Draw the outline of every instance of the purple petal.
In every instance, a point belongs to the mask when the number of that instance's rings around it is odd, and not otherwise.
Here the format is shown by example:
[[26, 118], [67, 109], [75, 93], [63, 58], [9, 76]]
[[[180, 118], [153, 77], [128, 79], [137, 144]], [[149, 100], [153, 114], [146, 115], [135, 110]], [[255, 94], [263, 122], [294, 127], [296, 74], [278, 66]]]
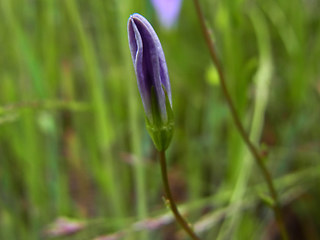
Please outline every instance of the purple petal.
[[183, 0], [152, 0], [152, 3], [156, 11], [160, 21], [162, 25], [166, 28], [171, 28], [177, 20], [178, 17], [180, 12], [182, 1]]
[[154, 88], [162, 119], [167, 121], [167, 117], [165, 101], [165, 95], [162, 86], [163, 85], [167, 93], [171, 105], [171, 90], [165, 58], [160, 42], [154, 30], [149, 22], [144, 17], [139, 14], [132, 14], [128, 21], [128, 32], [129, 44], [136, 75], [137, 76], [138, 86], [147, 117], [151, 120], [152, 119], [151, 112], [151, 90]]
[[129, 40], [129, 44], [133, 61], [135, 71], [137, 78], [139, 91], [141, 96], [144, 108], [147, 115], [149, 118], [151, 115], [151, 93], [150, 88], [151, 90], [152, 83], [146, 79], [145, 68], [144, 66], [143, 68], [143, 42], [140, 34], [134, 21], [129, 18], [128, 26]]

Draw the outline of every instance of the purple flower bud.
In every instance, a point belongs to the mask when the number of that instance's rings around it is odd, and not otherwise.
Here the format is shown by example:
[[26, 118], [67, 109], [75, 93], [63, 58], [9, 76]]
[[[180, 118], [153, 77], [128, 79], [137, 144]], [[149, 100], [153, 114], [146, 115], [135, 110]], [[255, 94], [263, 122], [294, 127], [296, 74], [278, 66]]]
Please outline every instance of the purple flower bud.
[[[146, 115], [148, 130], [158, 149], [162, 149], [169, 144], [167, 138], [172, 137], [173, 127], [173, 118], [172, 107], [171, 90], [166, 61], [162, 47], [158, 37], [151, 25], [144, 17], [136, 13], [129, 17], [128, 24], [128, 33], [129, 45], [137, 79], [138, 86], [145, 111]], [[165, 131], [170, 133], [164, 133]]]
[[160, 21], [162, 25], [166, 28], [171, 28], [176, 21], [179, 15], [181, 7], [182, 0], [152, 0], [152, 3], [156, 11]]
[[128, 21], [128, 31], [129, 45], [137, 78], [138, 86], [141, 96], [145, 111], [149, 121], [153, 122], [151, 106], [151, 97], [152, 87], [154, 89], [161, 116], [163, 121], [167, 120], [166, 102], [164, 88], [168, 96], [171, 107], [172, 107], [171, 92], [170, 84], [166, 62], [162, 47], [157, 35], [149, 22], [144, 17], [136, 13], [131, 15]]

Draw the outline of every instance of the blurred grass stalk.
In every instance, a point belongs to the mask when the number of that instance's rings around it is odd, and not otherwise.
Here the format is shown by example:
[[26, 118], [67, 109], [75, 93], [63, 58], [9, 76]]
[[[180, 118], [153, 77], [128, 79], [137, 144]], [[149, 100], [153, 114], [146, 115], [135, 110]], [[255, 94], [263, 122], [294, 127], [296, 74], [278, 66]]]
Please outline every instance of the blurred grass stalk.
[[114, 159], [111, 153], [111, 141], [115, 134], [111, 127], [108, 105], [105, 104], [105, 101], [102, 84], [102, 77], [98, 67], [97, 59], [89, 35], [85, 33], [81, 20], [77, 6], [74, 0], [64, 2], [68, 14], [79, 38], [79, 47], [83, 57], [86, 68], [87, 80], [89, 84], [89, 91], [91, 91], [92, 102], [95, 124], [95, 128], [98, 138], [99, 149], [102, 159], [105, 163], [104, 168], [100, 168], [102, 172], [98, 173], [103, 187], [102, 188], [106, 187], [107, 191], [106, 195], [111, 201], [112, 208], [109, 209], [114, 211], [114, 216], [124, 217], [123, 200], [119, 191], [120, 190], [116, 183], [116, 173]]
[[288, 234], [285, 226], [283, 214], [281, 209], [278, 195], [273, 183], [272, 177], [268, 169], [265, 164], [261, 154], [258, 149], [251, 140], [247, 134], [243, 124], [241, 122], [241, 113], [240, 115], [232, 98], [227, 86], [226, 81], [225, 74], [216, 51], [214, 43], [212, 39], [211, 32], [206, 24], [206, 20], [199, 0], [194, 0], [195, 9], [197, 14], [208, 49], [211, 58], [217, 69], [219, 76], [221, 88], [229, 107], [232, 117], [234, 123], [238, 131], [238, 132], [246, 146], [256, 161], [256, 163], [259, 167], [260, 170], [269, 189], [269, 193], [273, 201], [273, 205], [272, 209], [280, 232], [283, 240], [288, 240]]
[[[142, 155], [142, 151], [141, 136], [139, 126], [139, 112], [143, 112], [138, 110], [138, 102], [139, 96], [137, 93], [137, 88], [135, 75], [131, 66], [131, 60], [127, 37], [127, 20], [133, 12], [129, 12], [132, 8], [133, 2], [128, 0], [123, 0], [121, 1], [115, 0], [114, 3], [116, 7], [118, 14], [116, 21], [119, 29], [119, 35], [121, 50], [121, 66], [119, 66], [123, 73], [122, 80], [127, 82], [127, 102], [129, 109], [129, 120], [130, 138], [131, 154], [133, 154], [134, 171], [135, 193], [136, 206], [137, 215], [140, 220], [147, 218], [148, 214], [148, 209], [146, 189], [147, 181], [145, 174], [145, 170]], [[137, 239], [145, 240], [149, 239], [147, 232], [143, 232], [137, 235]], [[139, 4], [138, 1], [135, 2]]]
[[[23, 229], [22, 233], [12, 229], [13, 236], [19, 238], [23, 238], [26, 232], [26, 239], [37, 239], [37, 230], [40, 226], [45, 214], [42, 210], [48, 208], [48, 200], [47, 196], [39, 193], [44, 191], [45, 186], [42, 183], [42, 173], [43, 164], [41, 161], [42, 156], [37, 150], [39, 143], [39, 137], [36, 133], [35, 128], [35, 117], [30, 111], [26, 111], [25, 116], [21, 123], [22, 130], [19, 134], [15, 129], [11, 133], [14, 135], [18, 134], [22, 137], [14, 141], [12, 146], [20, 157], [19, 162], [16, 162], [17, 168], [28, 169], [28, 173], [22, 175], [8, 176], [8, 181], [13, 180], [16, 178], [12, 190], [16, 189], [17, 198], [22, 191], [27, 191], [26, 199], [29, 203], [29, 210], [24, 209], [22, 205], [22, 200], [15, 200], [13, 209], [17, 209], [14, 213], [13, 223], [18, 218], [19, 229]], [[32, 77], [31, 85], [34, 85], [34, 90], [22, 92], [18, 99], [24, 101], [30, 100], [35, 96], [42, 99], [47, 96], [45, 84], [42, 80], [43, 76], [40, 65], [37, 61], [35, 55], [36, 51], [32, 47], [30, 39], [25, 34], [23, 28], [20, 23], [20, 19], [16, 17], [16, 7], [17, 3], [13, 1], [1, 1], [1, 11], [4, 21], [4, 26], [10, 30], [6, 44], [12, 47], [13, 51], [9, 59], [13, 65], [17, 66], [19, 73], [12, 76], [12, 80], [18, 76], [24, 71], [28, 72]], [[19, 7], [30, 9], [22, 4]], [[28, 20], [33, 20], [31, 16]], [[15, 195], [14, 190], [11, 194]], [[8, 40], [11, 39], [12, 43]], [[12, 173], [15, 171], [9, 171]]]
[[[249, 14], [250, 19], [253, 25], [256, 34], [259, 52], [259, 66], [253, 80], [256, 85], [254, 101], [254, 106], [250, 134], [250, 139], [256, 146], [259, 145], [261, 134], [264, 124], [264, 117], [268, 101], [270, 83], [273, 72], [273, 66], [272, 62], [270, 37], [269, 34], [268, 27], [263, 16], [258, 8], [251, 8]], [[234, 205], [234, 212], [230, 210], [230, 218], [222, 226], [219, 232], [217, 239], [234, 239], [238, 232], [237, 228], [242, 219], [242, 212], [237, 209], [242, 204], [233, 204], [236, 203], [240, 203], [244, 197], [247, 190], [249, 177], [250, 177], [254, 161], [251, 154], [245, 146], [243, 146], [239, 155], [239, 160], [241, 164], [239, 170], [238, 175], [235, 181], [232, 195], [231, 195], [229, 204]]]

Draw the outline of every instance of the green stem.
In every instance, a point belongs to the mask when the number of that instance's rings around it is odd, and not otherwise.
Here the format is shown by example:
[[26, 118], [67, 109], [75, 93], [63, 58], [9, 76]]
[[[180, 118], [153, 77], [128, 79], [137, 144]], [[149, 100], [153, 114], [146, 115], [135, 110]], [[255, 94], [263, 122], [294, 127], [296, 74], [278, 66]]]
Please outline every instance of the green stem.
[[274, 206], [273, 208], [276, 220], [283, 240], [288, 240], [288, 235], [286, 231], [282, 214], [279, 202], [277, 193], [273, 184], [271, 176], [268, 170], [265, 165], [262, 157], [254, 145], [250, 140], [239, 118], [231, 97], [227, 89], [225, 78], [220, 62], [217, 56], [213, 41], [210, 35], [210, 30], [207, 28], [202, 10], [200, 6], [199, 0], [194, 0], [196, 10], [201, 26], [202, 31], [204, 35], [207, 46], [208, 46], [210, 55], [217, 69], [220, 80], [221, 87], [232, 115], [233, 120], [242, 138], [246, 144], [248, 148], [254, 157], [260, 169], [269, 189], [269, 191], [274, 202]]
[[200, 239], [195, 233], [187, 222], [181, 215], [179, 212], [172, 195], [169, 184], [168, 179], [166, 161], [165, 151], [161, 151], [159, 152], [160, 158], [160, 162], [162, 177], [165, 192], [168, 202], [169, 200], [169, 205], [174, 215], [176, 220], [181, 226], [188, 234], [193, 240], [200, 240]]

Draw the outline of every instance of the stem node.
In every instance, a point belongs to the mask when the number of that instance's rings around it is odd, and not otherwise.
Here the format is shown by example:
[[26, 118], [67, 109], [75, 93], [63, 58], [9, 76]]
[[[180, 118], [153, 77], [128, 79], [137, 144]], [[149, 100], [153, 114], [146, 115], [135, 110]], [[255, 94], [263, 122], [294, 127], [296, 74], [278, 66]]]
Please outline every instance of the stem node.
[[200, 240], [193, 230], [191, 226], [181, 215], [176, 205], [171, 192], [168, 179], [166, 161], [165, 153], [164, 151], [160, 151], [159, 153], [160, 157], [160, 162], [162, 177], [165, 192], [166, 196], [165, 201], [166, 205], [169, 206], [176, 220], [190, 237], [194, 240]]

